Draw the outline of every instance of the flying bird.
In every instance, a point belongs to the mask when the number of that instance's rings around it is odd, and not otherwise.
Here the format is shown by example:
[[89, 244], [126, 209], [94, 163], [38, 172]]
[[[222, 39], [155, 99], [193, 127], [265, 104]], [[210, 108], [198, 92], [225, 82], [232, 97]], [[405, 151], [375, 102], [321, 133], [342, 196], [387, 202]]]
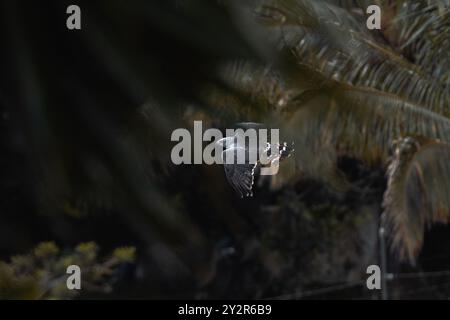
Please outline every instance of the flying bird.
[[[251, 145], [249, 141], [241, 136], [244, 131], [237, 131], [235, 135], [231, 137], [226, 137], [216, 141], [224, 150], [221, 155], [223, 162], [226, 177], [229, 183], [236, 192], [241, 198], [254, 196], [252, 190], [256, 173], [260, 175], [262, 167], [266, 170], [264, 175], [271, 175], [276, 174], [280, 162], [291, 156], [294, 150], [293, 143], [289, 146], [286, 142], [273, 144], [266, 142], [263, 146], [258, 140], [256, 145]], [[246, 122], [236, 125], [242, 128], [251, 129], [264, 128], [262, 124]]]

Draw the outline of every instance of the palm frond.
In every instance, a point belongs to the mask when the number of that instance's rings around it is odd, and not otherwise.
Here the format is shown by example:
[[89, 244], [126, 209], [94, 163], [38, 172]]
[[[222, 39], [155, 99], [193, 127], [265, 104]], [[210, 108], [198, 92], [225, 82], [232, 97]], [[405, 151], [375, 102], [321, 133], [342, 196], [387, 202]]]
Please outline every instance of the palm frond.
[[[310, 1], [295, 1], [295, 4], [288, 3], [298, 10], [287, 11], [283, 6], [275, 7], [278, 15], [283, 14], [287, 17], [296, 16], [296, 20], [292, 18], [278, 19], [279, 23], [271, 27], [274, 40], [282, 50], [292, 52], [297, 62], [305, 67], [318, 71], [328, 78], [354, 86], [371, 88], [397, 95], [412, 102], [421, 104], [426, 108], [444, 115], [449, 115], [450, 95], [443, 81], [437, 81], [435, 77], [427, 73], [420, 65], [416, 65], [406, 59], [378, 37], [375, 36], [366, 29], [361, 27], [362, 23], [353, 23], [355, 19], [350, 12], [327, 5], [330, 11], [309, 10], [307, 17], [308, 24], [305, 26], [302, 19], [303, 6]], [[338, 9], [340, 19], [336, 19], [334, 15], [328, 13]]]
[[394, 155], [388, 169], [388, 187], [384, 197], [384, 203], [383, 224], [387, 229], [390, 236], [392, 249], [402, 259], [414, 263], [423, 244], [425, 229], [435, 223], [448, 223], [450, 219], [450, 166], [448, 160], [450, 156], [450, 144], [417, 137], [407, 137], [397, 141]]
[[[392, 141], [399, 137], [410, 134], [423, 136], [448, 142], [450, 141], [450, 119], [428, 110], [421, 105], [415, 104], [391, 94], [371, 89], [350, 86], [334, 83], [334, 87], [328, 86], [326, 90], [318, 91], [320, 94], [312, 92], [310, 98], [299, 106], [293, 100], [286, 111], [289, 118], [287, 128], [295, 139], [296, 149], [301, 151], [301, 156], [297, 157], [300, 167], [314, 176], [323, 177], [329, 181], [333, 181], [328, 173], [333, 171], [339, 156], [348, 156], [360, 159], [370, 166], [375, 165], [386, 165]], [[319, 153], [321, 158], [316, 158]]]
[[388, 39], [400, 49], [402, 53], [414, 63], [420, 66], [441, 83], [444, 84], [445, 89], [449, 92], [450, 76], [448, 68], [442, 67], [450, 65], [450, 2], [436, 0], [434, 1], [405, 1], [402, 6], [399, 6], [398, 13], [386, 32]]

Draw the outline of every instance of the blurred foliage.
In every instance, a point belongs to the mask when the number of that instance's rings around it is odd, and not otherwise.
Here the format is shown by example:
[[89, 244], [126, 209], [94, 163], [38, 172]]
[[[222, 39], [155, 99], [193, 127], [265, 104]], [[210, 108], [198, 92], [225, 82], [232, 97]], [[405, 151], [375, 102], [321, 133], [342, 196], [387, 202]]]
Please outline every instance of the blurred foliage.
[[0, 261], [0, 299], [72, 299], [81, 294], [82, 290], [69, 290], [65, 284], [69, 275], [65, 272], [70, 265], [78, 265], [81, 270], [81, 287], [84, 292], [101, 292], [108, 293], [112, 291], [112, 286], [118, 275], [118, 271], [124, 263], [133, 263], [135, 259], [135, 247], [122, 247], [115, 249], [111, 255], [100, 259], [98, 246], [93, 242], [81, 243], [72, 250], [63, 252], [52, 242], [44, 242], [37, 245], [32, 253], [10, 257], [10, 263]]

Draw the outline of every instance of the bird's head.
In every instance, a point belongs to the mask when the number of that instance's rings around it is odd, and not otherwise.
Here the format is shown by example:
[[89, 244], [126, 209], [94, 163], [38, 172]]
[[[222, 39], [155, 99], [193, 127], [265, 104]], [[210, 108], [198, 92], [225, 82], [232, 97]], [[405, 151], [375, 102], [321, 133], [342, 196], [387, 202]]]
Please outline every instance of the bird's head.
[[234, 137], [226, 137], [221, 139], [220, 139], [215, 143], [218, 145], [224, 148], [228, 148], [234, 143], [235, 139]]

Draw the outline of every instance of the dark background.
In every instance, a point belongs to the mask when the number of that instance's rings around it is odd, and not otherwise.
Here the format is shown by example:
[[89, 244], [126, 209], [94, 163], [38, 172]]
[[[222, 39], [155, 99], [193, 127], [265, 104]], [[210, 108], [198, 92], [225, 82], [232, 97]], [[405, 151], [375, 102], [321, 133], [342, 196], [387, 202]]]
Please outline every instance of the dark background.
[[[40, 241], [53, 241], [62, 248], [70, 248], [83, 241], [95, 241], [105, 254], [117, 246], [128, 245], [137, 247], [137, 262], [124, 267], [122, 279], [111, 294], [82, 293], [81, 297], [126, 298], [269, 298], [287, 294], [286, 298], [378, 298], [380, 293], [367, 291], [364, 286], [366, 266], [380, 261], [377, 232], [381, 201], [386, 182], [382, 168], [367, 168], [354, 159], [341, 159], [340, 166], [356, 187], [344, 194], [336, 194], [318, 181], [299, 179], [274, 191], [263, 185], [252, 199], [241, 200], [234, 195], [219, 166], [175, 166], [170, 163], [170, 134], [175, 128], [186, 126], [186, 111], [194, 104], [194, 116], [208, 114], [221, 129], [228, 125], [202, 97], [202, 86], [210, 84], [226, 87], [210, 70], [224, 62], [242, 58], [261, 64], [265, 57], [249, 43], [232, 21], [228, 11], [215, 1], [192, 1], [188, 7], [184, 1], [76, 1], [82, 10], [82, 31], [69, 31], [66, 27], [66, 11], [69, 1], [24, 1], [2, 0], [0, 14], [0, 260], [8, 261], [10, 256], [28, 252]], [[441, 243], [449, 240], [448, 228], [436, 227], [427, 236], [417, 267], [403, 266], [388, 257], [391, 272], [410, 271], [418, 272], [449, 269], [450, 253]], [[449, 277], [433, 279], [418, 277], [390, 282], [393, 296], [403, 298], [447, 298]], [[298, 291], [310, 292], [302, 296], [294, 295]], [[332, 286], [329, 291], [314, 291]], [[332, 288], [343, 283], [344, 288]]]

